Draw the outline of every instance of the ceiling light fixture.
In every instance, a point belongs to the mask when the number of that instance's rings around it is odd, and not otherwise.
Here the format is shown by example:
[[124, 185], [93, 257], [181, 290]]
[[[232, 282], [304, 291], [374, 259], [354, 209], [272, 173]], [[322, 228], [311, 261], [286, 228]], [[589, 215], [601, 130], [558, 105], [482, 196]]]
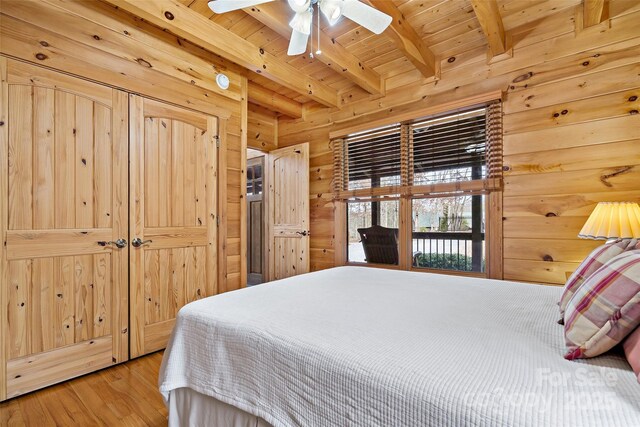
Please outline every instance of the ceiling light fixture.
[[288, 0], [288, 3], [291, 8], [294, 12], [299, 13], [304, 12], [309, 10], [311, 6], [311, 0]]
[[[296, 14], [289, 24], [293, 28], [287, 52], [288, 55], [297, 55], [305, 53], [310, 39], [312, 39], [312, 26], [313, 12], [317, 13], [319, 18], [320, 12], [324, 14], [330, 25], [334, 25], [343, 17], [347, 18], [359, 25], [376, 34], [380, 34], [390, 25], [392, 17], [358, 0], [286, 0], [289, 6]], [[275, 1], [276, 0], [208, 0], [208, 6], [214, 13], [224, 13]], [[317, 54], [321, 54], [320, 43], [320, 25], [318, 25], [318, 37]], [[313, 57], [313, 50], [308, 56]]]
[[338, 21], [342, 15], [343, 5], [343, 0], [320, 0], [319, 5], [320, 9], [327, 19], [330, 25], [334, 25]]
[[297, 12], [292, 19], [289, 24], [291, 28], [303, 34], [308, 35], [311, 33], [311, 29], [312, 19], [313, 15], [310, 9], [302, 12]]

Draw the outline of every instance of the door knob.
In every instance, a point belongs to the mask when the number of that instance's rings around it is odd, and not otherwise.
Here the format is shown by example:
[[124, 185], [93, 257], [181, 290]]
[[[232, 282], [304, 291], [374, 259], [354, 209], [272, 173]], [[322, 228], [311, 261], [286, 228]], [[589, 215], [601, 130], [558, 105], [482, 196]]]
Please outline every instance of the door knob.
[[152, 243], [152, 240], [144, 240], [144, 241], [137, 237], [136, 237], [131, 242], [133, 246], [137, 248], [143, 245], [148, 243]]
[[305, 231], [296, 231], [296, 234], [298, 234], [302, 236], [308, 236], [310, 233], [308, 231], [304, 230]]
[[120, 238], [115, 241], [98, 241], [97, 244], [101, 246], [113, 245], [120, 249], [126, 247], [127, 243], [128, 242], [124, 239]]

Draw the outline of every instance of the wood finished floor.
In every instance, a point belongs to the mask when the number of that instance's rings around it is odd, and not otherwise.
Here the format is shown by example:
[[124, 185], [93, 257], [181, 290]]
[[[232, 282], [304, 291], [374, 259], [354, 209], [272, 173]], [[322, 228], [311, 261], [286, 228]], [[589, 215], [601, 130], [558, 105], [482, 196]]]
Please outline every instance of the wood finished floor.
[[157, 387], [158, 373], [162, 357], [162, 351], [110, 368], [0, 403], [0, 426], [167, 426], [167, 412]]

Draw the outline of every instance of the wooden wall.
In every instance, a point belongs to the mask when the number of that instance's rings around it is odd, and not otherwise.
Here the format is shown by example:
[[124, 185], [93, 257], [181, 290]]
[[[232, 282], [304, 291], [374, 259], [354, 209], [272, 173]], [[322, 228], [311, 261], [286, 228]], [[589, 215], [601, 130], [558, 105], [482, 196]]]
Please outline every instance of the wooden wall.
[[278, 133], [278, 119], [276, 114], [266, 109], [253, 104], [249, 104], [248, 109], [248, 139], [247, 143], [248, 147], [255, 148], [262, 151], [270, 151], [278, 147], [278, 143], [277, 139]]
[[441, 58], [441, 79], [435, 83], [422, 80], [417, 72], [412, 71], [387, 79], [387, 96], [378, 99], [349, 102], [347, 96], [341, 109], [329, 113], [307, 113], [301, 121], [279, 121], [279, 146], [307, 141], [311, 142], [311, 265], [313, 270], [335, 266], [335, 214], [331, 200], [332, 159], [329, 136], [384, 123], [391, 123], [401, 117], [422, 115], [450, 102], [497, 90], [502, 91], [504, 102], [504, 163], [506, 167], [504, 185], [504, 279], [560, 284], [598, 242], [577, 239], [577, 233], [598, 201], [640, 201], [640, 25], [640, 5], [636, 2], [612, 0], [609, 5], [610, 20], [586, 29], [576, 24], [577, 10], [572, 7], [514, 30], [510, 35], [513, 41], [513, 57], [488, 65], [485, 47], [475, 48], [453, 57]]
[[[225, 236], [220, 245], [226, 252], [226, 262], [221, 263], [220, 269], [226, 277], [219, 285], [219, 292], [240, 288], [246, 279], [241, 237], [246, 228], [240, 219], [243, 213], [244, 195], [242, 158], [246, 156], [247, 86], [246, 76], [231, 64], [214, 55], [112, 7], [100, 2], [46, 0], [40, 1], [3, 1], [0, 11], [0, 53], [15, 58], [129, 91], [221, 117], [227, 116], [226, 138], [223, 142], [227, 149], [225, 165], [219, 172], [219, 180], [226, 180], [226, 196], [218, 200], [227, 202], [222, 207], [220, 236]], [[216, 72], [225, 72], [231, 80], [230, 90], [222, 91], [215, 83]]]

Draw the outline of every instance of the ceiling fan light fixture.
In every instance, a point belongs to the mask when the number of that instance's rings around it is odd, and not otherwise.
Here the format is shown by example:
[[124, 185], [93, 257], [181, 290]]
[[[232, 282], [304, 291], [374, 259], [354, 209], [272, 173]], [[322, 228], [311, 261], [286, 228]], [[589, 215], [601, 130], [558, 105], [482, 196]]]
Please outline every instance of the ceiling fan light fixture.
[[328, 20], [330, 25], [334, 25], [338, 21], [342, 15], [343, 4], [343, 0], [320, 0], [319, 5], [320, 9], [325, 16]]
[[289, 24], [292, 29], [308, 36], [311, 32], [312, 20], [313, 14], [309, 9], [304, 12], [300, 12], [296, 13], [292, 19]]
[[311, 0], [287, 0], [289, 5], [294, 12], [299, 13], [301, 13], [309, 10], [311, 6]]

